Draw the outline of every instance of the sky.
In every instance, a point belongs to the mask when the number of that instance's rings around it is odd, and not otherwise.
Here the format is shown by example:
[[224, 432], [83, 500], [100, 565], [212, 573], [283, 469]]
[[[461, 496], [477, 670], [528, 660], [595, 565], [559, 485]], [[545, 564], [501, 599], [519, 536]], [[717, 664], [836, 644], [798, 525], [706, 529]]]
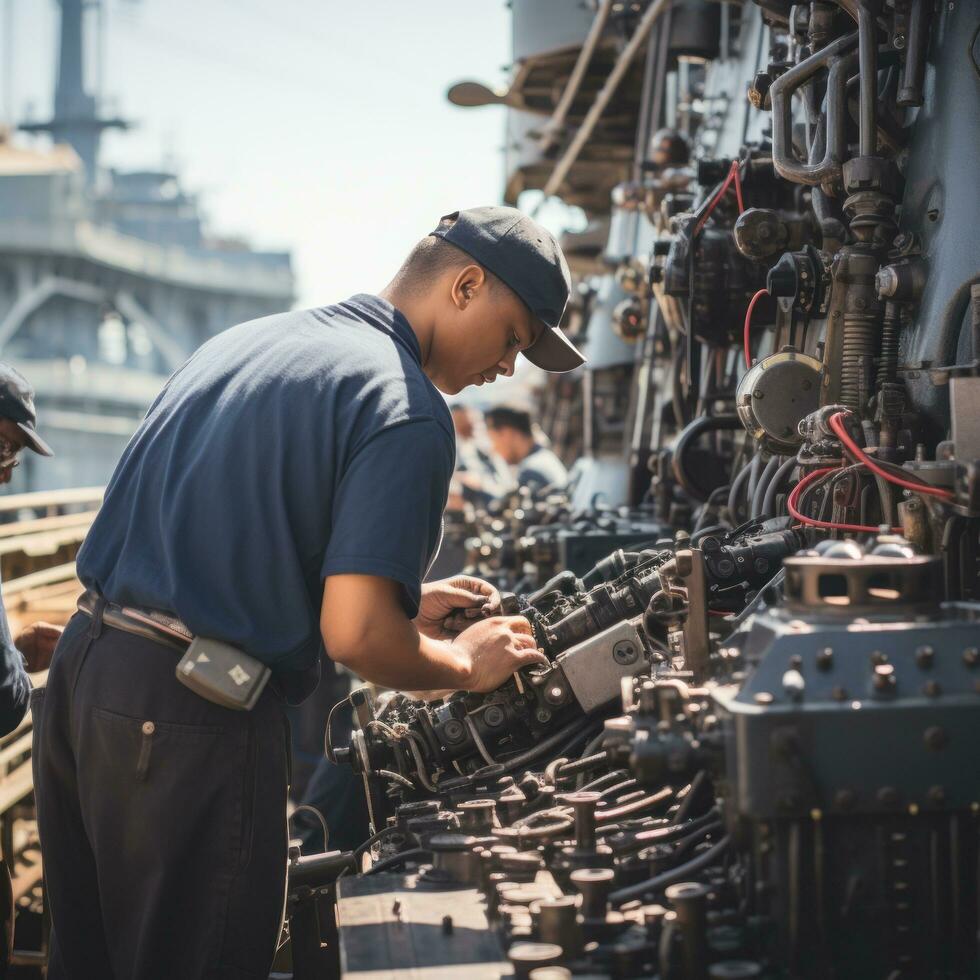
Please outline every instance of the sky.
[[[504, 84], [510, 51], [510, 13], [500, 0], [106, 0], [102, 89], [111, 110], [137, 123], [126, 133], [109, 132], [103, 140], [102, 162], [122, 168], [153, 168], [175, 162], [187, 190], [199, 192], [211, 230], [221, 235], [243, 235], [256, 247], [292, 250], [300, 306], [318, 305], [383, 287], [412, 245], [434, 227], [442, 213], [501, 200], [504, 111], [498, 107], [464, 110], [451, 106], [444, 95], [452, 82], [469, 77], [496, 86]], [[0, 110], [22, 120], [29, 103], [36, 119], [51, 111], [58, 19], [56, 0], [0, 0], [4, 7]]]

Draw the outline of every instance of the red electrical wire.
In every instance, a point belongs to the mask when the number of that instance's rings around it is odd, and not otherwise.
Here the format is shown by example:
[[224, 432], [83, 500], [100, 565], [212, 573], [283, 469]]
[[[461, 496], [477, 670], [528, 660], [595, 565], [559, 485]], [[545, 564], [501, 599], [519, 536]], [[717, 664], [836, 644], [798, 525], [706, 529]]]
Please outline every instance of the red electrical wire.
[[739, 164], [737, 160], [733, 160], [731, 171], [734, 177], [734, 183], [739, 211], [740, 214], [745, 211]]
[[694, 238], [699, 234], [710, 215], [734, 181], [739, 212], [740, 214], [745, 210], [739, 169], [739, 160], [733, 160], [727, 175], [719, 190], [711, 200], [706, 210], [696, 224], [693, 234]]
[[764, 288], [754, 294], [749, 303], [746, 311], [744, 323], [744, 355], [746, 368], [751, 368], [751, 362], [750, 334], [752, 313], [757, 302], [761, 297], [768, 294], [768, 290]]
[[956, 497], [951, 491], [915, 483], [903, 479], [891, 473], [880, 466], [866, 453], [861, 449], [848, 433], [844, 424], [844, 413], [839, 412], [830, 417], [829, 422], [830, 427], [842, 444], [857, 461], [862, 463], [875, 474], [894, 484], [915, 492], [937, 497], [946, 501], [953, 501]]
[[[807, 525], [825, 529], [850, 531], [858, 533], [879, 533], [879, 526], [870, 526], [823, 521], [808, 517], [799, 512], [796, 505], [803, 491], [818, 478], [825, 475], [837, 471], [836, 466], [815, 470], [802, 479], [793, 489], [789, 495], [786, 505], [791, 516]], [[896, 532], [903, 528], [894, 528]]]

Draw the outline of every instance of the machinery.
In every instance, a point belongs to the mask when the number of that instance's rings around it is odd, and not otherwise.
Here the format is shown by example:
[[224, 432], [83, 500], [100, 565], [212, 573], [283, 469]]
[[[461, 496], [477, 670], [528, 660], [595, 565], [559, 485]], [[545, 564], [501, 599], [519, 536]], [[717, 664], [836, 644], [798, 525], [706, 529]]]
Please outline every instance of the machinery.
[[[980, 975], [980, 568], [980, 218], [974, 157], [980, 130], [980, 6], [967, 1], [896, 0], [568, 2], [513, 0], [517, 62], [509, 93], [511, 145], [507, 194], [538, 188], [581, 207], [606, 246], [568, 245], [581, 284], [569, 327], [595, 356], [576, 388], [563, 379], [545, 390], [541, 417], [560, 421], [581, 404], [582, 430], [553, 429], [585, 454], [572, 497], [516, 498], [474, 519], [468, 546], [471, 568], [506, 590], [504, 611], [526, 615], [550, 664], [522, 670], [496, 691], [423, 702], [399, 692], [355, 691], [353, 738], [327, 751], [363, 781], [375, 834], [320, 891], [335, 906], [340, 975], [564, 978], [962, 980]], [[475, 105], [479, 88], [467, 82], [450, 95]]]

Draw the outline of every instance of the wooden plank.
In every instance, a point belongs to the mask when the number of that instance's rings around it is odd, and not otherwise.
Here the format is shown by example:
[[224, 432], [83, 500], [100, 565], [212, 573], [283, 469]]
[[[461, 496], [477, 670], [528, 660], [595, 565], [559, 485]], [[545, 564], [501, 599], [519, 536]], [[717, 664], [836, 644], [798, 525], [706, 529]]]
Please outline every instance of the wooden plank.
[[10, 762], [30, 752], [32, 744], [33, 735], [33, 731], [29, 731], [20, 736], [18, 739], [0, 749], [0, 770], [5, 769]]
[[[474, 888], [447, 889], [420, 884], [416, 875], [380, 874], [340, 879], [338, 883], [337, 918], [339, 930], [341, 971], [344, 980], [477, 980], [496, 980], [514, 975], [495, 932], [490, 929], [481, 892]], [[451, 932], [444, 929], [443, 919], [448, 915], [452, 920]]]
[[12, 537], [18, 535], [27, 534], [83, 525], [91, 525], [98, 512], [97, 510], [88, 510], [67, 514], [12, 522], [5, 524], [0, 524], [0, 538]]
[[31, 793], [33, 789], [32, 766], [29, 758], [25, 763], [13, 770], [7, 775], [0, 779], [0, 814], [4, 814]]
[[3, 592], [5, 596], [14, 595], [42, 586], [76, 578], [75, 563], [71, 562], [38, 571], [3, 583]]
[[83, 541], [90, 527], [89, 523], [76, 524], [69, 526], [51, 530], [25, 533], [7, 538], [0, 538], [0, 555], [21, 553], [30, 557], [35, 557], [53, 554], [64, 545], [77, 543]]
[[46, 508], [81, 503], [101, 503], [104, 493], [104, 487], [78, 488], [5, 495], [0, 495], [0, 512], [6, 512], [29, 508]]

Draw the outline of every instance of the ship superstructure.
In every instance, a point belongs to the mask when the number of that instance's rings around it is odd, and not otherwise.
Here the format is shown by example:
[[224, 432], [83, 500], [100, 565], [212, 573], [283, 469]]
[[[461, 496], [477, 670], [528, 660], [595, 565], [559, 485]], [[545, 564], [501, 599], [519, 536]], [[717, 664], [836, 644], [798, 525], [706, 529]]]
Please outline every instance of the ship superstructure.
[[122, 172], [100, 167], [99, 142], [105, 128], [126, 128], [125, 120], [101, 115], [98, 100], [85, 89], [83, 68], [84, 34], [89, 5], [80, 0], [58, 0], [61, 16], [57, 83], [52, 118], [20, 126], [23, 131], [51, 134], [52, 146], [23, 146], [9, 132], [0, 135], [0, 358], [21, 370], [35, 386], [41, 426], [58, 455], [40, 467], [25, 457], [11, 489], [21, 491], [103, 483], [146, 409], [170, 373], [203, 341], [233, 324], [290, 307], [295, 291], [289, 253], [255, 251], [241, 241], [216, 240], [206, 232], [197, 200], [183, 189], [178, 174], [165, 170]]

